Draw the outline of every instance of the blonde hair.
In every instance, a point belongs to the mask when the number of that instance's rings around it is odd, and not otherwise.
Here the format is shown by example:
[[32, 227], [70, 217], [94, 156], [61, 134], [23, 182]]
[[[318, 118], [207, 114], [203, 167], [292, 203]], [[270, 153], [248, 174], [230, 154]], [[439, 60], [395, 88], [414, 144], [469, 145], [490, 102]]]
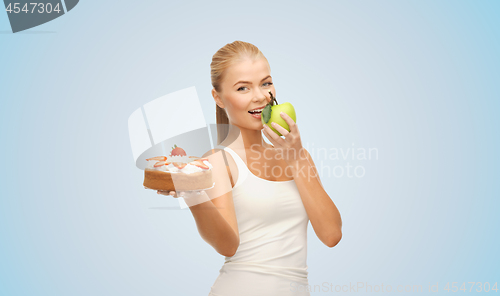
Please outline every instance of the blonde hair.
[[[250, 43], [241, 41], [236, 41], [227, 44], [221, 48], [213, 55], [211, 65], [210, 63], [211, 71], [211, 83], [213, 87], [217, 92], [221, 92], [221, 85], [224, 78], [225, 71], [232, 65], [247, 58], [253, 59], [262, 58], [267, 60], [260, 50], [254, 45]], [[227, 136], [229, 129], [229, 120], [225, 109], [221, 108], [216, 104], [216, 118], [218, 138], [217, 141], [219, 145]]]

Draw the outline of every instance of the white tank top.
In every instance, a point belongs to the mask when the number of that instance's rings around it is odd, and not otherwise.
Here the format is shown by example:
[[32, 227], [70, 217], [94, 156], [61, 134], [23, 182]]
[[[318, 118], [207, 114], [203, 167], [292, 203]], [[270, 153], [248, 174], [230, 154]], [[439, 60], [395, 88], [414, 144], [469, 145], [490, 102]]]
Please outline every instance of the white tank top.
[[216, 296], [277, 295], [281, 296], [296, 295], [304, 296], [310, 295], [307, 288], [308, 283], [307, 258], [307, 228], [309, 219], [294, 180], [284, 181], [271, 181], [258, 177], [251, 172], [238, 154], [228, 147], [219, 145], [215, 148], [222, 148], [233, 157], [238, 169], [238, 179], [233, 189], [232, 193], [240, 238], [240, 244], [235, 254], [231, 257], [226, 257], [218, 277], [212, 287], [209, 295]]

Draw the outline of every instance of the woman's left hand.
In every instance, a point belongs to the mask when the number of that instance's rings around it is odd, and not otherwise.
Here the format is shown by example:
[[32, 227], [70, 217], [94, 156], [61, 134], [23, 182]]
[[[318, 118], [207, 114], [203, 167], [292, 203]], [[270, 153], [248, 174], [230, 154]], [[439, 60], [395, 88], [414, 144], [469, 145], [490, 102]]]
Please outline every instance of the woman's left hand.
[[265, 124], [263, 130], [265, 135], [271, 142], [274, 146], [275, 149], [281, 150], [280, 152], [282, 156], [286, 161], [290, 165], [294, 165], [299, 159], [306, 158], [304, 149], [301, 142], [300, 135], [297, 125], [289, 115], [283, 112], [280, 112], [280, 116], [283, 118], [290, 128], [290, 132], [280, 125], [276, 123], [271, 123], [272, 127], [275, 129], [285, 137], [284, 139], [274, 132], [270, 127]]

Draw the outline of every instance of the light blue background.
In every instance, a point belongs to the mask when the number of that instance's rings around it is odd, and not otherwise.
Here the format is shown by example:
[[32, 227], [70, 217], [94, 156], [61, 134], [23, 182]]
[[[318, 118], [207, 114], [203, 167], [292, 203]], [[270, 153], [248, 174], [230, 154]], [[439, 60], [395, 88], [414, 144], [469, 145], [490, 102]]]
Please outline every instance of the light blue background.
[[[430, 284], [439, 283], [440, 293], [423, 292], [418, 294], [447, 294], [442, 290], [447, 282], [499, 282], [499, 163], [500, 1], [281, 1], [216, 2], [212, 1], [86, 1], [59, 19], [12, 35], [6, 13], [0, 13], [0, 96], [0, 134], [2, 159], [0, 193], [0, 295], [207, 295], [224, 259], [200, 238], [190, 211], [177, 209], [178, 202], [142, 188], [143, 172], [135, 167], [127, 131], [128, 116], [140, 106], [160, 96], [195, 85], [208, 123], [215, 123], [215, 105], [210, 93], [210, 61], [217, 49], [237, 39], [257, 45], [269, 60], [279, 102], [291, 101], [297, 111], [297, 122], [304, 145], [327, 148], [378, 148], [378, 160], [314, 160], [328, 166], [361, 165], [367, 170], [363, 178], [322, 176], [323, 185], [343, 216], [343, 240], [332, 250], [321, 243], [309, 225], [308, 263], [310, 285], [347, 285], [361, 282], [373, 285], [422, 285], [425, 292]], [[314, 292], [321, 296], [336, 292]]]

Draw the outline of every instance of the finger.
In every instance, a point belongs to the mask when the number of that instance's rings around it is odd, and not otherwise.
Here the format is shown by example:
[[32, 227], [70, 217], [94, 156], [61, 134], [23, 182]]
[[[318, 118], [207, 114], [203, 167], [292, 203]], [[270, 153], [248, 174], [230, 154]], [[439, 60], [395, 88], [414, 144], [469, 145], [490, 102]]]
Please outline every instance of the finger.
[[267, 125], [264, 125], [263, 132], [267, 139], [275, 146], [277, 145], [276, 141], [274, 140], [273, 135], [277, 137], [277, 134], [272, 131]]
[[279, 132], [284, 136], [286, 137], [289, 133], [285, 128], [278, 124], [274, 122], [271, 123], [271, 124], [273, 128], [277, 130]]
[[269, 140], [273, 142], [272, 143], [279, 146], [283, 146], [285, 144], [285, 140], [282, 138], [268, 126], [266, 125], [265, 124], [266, 133], [267, 131], [267, 135], [268, 139], [270, 137], [271, 139]]
[[281, 117], [283, 118], [288, 125], [290, 129], [291, 132], [295, 132], [297, 130], [296, 123], [288, 114], [284, 112], [280, 112]]
[[264, 135], [272, 144], [274, 146], [276, 145], [273, 139], [269, 136], [266, 128], [264, 127], [262, 130]]

